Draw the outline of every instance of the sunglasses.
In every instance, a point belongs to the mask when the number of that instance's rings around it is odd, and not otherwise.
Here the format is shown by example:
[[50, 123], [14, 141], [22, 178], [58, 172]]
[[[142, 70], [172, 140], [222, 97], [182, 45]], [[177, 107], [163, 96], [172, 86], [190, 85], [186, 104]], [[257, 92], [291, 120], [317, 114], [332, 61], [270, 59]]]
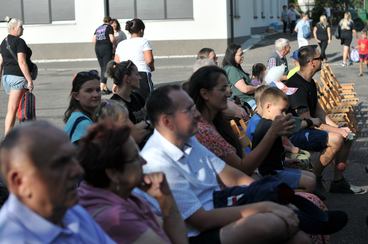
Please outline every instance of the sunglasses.
[[322, 61], [324, 59], [320, 56], [312, 59], [313, 60], [318, 60]]

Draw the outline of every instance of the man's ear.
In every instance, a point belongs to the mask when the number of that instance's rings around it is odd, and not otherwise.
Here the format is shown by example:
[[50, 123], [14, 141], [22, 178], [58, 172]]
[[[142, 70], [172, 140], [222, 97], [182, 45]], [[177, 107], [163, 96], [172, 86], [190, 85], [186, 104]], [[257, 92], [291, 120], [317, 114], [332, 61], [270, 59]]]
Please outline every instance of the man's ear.
[[10, 169], [7, 175], [7, 185], [9, 189], [9, 191], [20, 197], [24, 199], [32, 197], [32, 192], [30, 187], [26, 182], [24, 176], [24, 174], [20, 171], [16, 169]]
[[163, 114], [162, 114], [159, 119], [160, 122], [159, 122], [162, 126], [171, 130], [173, 130], [175, 127], [174, 122], [175, 124], [173, 117], [171, 115]]

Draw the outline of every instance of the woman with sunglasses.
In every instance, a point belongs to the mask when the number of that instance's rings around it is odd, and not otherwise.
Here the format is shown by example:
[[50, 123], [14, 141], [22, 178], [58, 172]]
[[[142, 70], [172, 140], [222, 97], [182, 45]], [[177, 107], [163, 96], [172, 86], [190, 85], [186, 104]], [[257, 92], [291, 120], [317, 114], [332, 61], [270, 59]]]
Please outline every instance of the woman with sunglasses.
[[19, 103], [26, 90], [33, 91], [33, 81], [31, 75], [31, 68], [32, 63], [30, 59], [32, 54], [31, 50], [20, 36], [23, 34], [23, 23], [21, 20], [14, 18], [7, 18], [8, 24], [8, 30], [9, 34], [7, 36], [2, 42], [0, 48], [0, 78], [2, 73], [2, 83], [5, 91], [9, 96], [6, 116], [5, 119], [5, 135], [13, 128]]
[[95, 110], [100, 103], [101, 99], [101, 92], [98, 73], [95, 69], [87, 72], [79, 72], [74, 78], [72, 84], [72, 89], [70, 95], [70, 100], [69, 105], [64, 115], [64, 122], [66, 123], [64, 128], [65, 132], [69, 135], [71, 142], [77, 144], [80, 139], [84, 136], [86, 132], [88, 127], [93, 123], [92, 118]]
[[[150, 125], [146, 119], [145, 100], [136, 90], [140, 88], [140, 76], [136, 65], [132, 61], [128, 60], [120, 63], [116, 63], [115, 61], [110, 61], [107, 65], [107, 75], [112, 78], [113, 82], [116, 87], [115, 93], [110, 99], [124, 103], [127, 108], [129, 112], [129, 116], [130, 120], [134, 123], [136, 128], [143, 133], [144, 138], [151, 133]], [[141, 142], [139, 146], [144, 146]]]

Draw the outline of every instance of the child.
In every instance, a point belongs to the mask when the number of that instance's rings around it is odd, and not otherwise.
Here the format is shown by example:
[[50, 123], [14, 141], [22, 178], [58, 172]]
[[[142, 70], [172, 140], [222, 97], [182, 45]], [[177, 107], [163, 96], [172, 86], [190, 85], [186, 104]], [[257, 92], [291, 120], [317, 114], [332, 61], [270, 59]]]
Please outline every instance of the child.
[[264, 77], [266, 72], [266, 67], [265, 65], [261, 63], [257, 63], [252, 66], [252, 77], [251, 84], [254, 86], [258, 86], [262, 84], [263, 82]]
[[298, 50], [297, 50], [292, 53], [291, 57], [293, 61], [294, 68], [290, 70], [289, 71], [287, 77], [287, 79], [289, 79], [296, 73], [300, 70], [300, 67], [298, 59], [299, 58], [298, 56], [298, 52], [299, 54]]
[[[259, 171], [261, 175], [274, 175], [294, 189], [301, 188], [309, 192], [314, 192], [316, 181], [314, 174], [310, 172], [296, 169], [284, 168], [285, 154], [285, 150], [283, 146], [282, 138], [281, 136], [276, 139], [271, 150], [261, 164]], [[271, 87], [265, 90], [264, 90], [260, 98], [260, 106], [262, 109], [261, 119], [259, 121], [254, 133], [251, 146], [256, 147], [270, 128], [273, 120], [278, 116], [284, 114], [288, 107], [288, 101], [286, 95], [280, 90], [275, 87]]]
[[363, 64], [368, 64], [368, 46], [367, 31], [366, 29], [362, 29], [360, 37], [357, 42], [358, 44], [357, 48], [359, 53], [359, 58], [360, 64], [359, 69], [360, 71], [359, 76], [363, 76]]

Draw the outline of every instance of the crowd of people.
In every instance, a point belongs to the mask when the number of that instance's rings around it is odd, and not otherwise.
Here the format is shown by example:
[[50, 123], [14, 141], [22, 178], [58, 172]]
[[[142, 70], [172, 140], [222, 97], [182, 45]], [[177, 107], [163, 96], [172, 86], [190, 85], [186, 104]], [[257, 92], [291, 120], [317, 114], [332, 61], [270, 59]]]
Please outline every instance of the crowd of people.
[[[62, 243], [316, 243], [327, 243], [329, 235], [341, 230], [347, 223], [347, 216], [345, 212], [328, 210], [323, 201], [322, 171], [330, 164], [334, 166], [334, 177], [329, 190], [333, 193], [362, 194], [367, 192], [366, 188], [352, 185], [344, 176], [341, 165], [346, 166], [352, 141], [348, 139], [351, 132], [349, 128], [337, 126], [322, 109], [318, 102], [316, 83], [313, 78], [327, 58], [325, 51], [331, 37], [330, 28], [324, 16], [312, 31], [321, 48], [310, 44], [303, 32], [306, 25], [312, 33], [307, 14], [297, 23], [297, 13], [292, 7], [286, 15], [291, 31], [297, 31], [300, 49], [294, 51], [295, 68], [291, 69], [286, 59], [292, 48], [286, 38], [275, 40], [274, 51], [264, 63], [254, 63], [250, 75], [241, 66], [246, 56], [239, 44], [229, 44], [220, 67], [215, 49], [206, 47], [199, 50], [192, 74], [184, 84], [166, 85], [154, 89], [151, 74], [154, 70], [154, 61], [151, 44], [144, 37], [145, 24], [139, 19], [127, 20], [125, 28], [132, 36], [126, 39], [117, 20], [106, 17], [94, 33], [95, 50], [101, 70], [100, 74], [95, 70], [79, 72], [73, 77], [69, 103], [64, 115], [65, 126], [63, 131], [44, 121], [27, 122], [13, 129], [17, 105], [26, 89], [33, 90], [33, 83], [27, 63], [32, 53], [21, 37], [23, 28], [21, 20], [11, 19], [8, 24], [10, 33], [1, 45], [1, 68], [4, 87], [9, 96], [9, 102], [5, 126], [5, 137], [0, 144], [1, 181], [0, 238], [3, 242]], [[346, 21], [341, 21], [341, 41], [350, 45], [346, 27], [353, 33], [354, 27]], [[247, 129], [240, 135], [233, 130], [229, 120], [247, 122]], [[113, 80], [112, 92], [107, 87], [107, 77]], [[8, 48], [13, 48], [19, 60], [13, 59]], [[360, 57], [364, 63], [368, 54]], [[110, 99], [102, 99], [102, 95], [109, 95]]]

